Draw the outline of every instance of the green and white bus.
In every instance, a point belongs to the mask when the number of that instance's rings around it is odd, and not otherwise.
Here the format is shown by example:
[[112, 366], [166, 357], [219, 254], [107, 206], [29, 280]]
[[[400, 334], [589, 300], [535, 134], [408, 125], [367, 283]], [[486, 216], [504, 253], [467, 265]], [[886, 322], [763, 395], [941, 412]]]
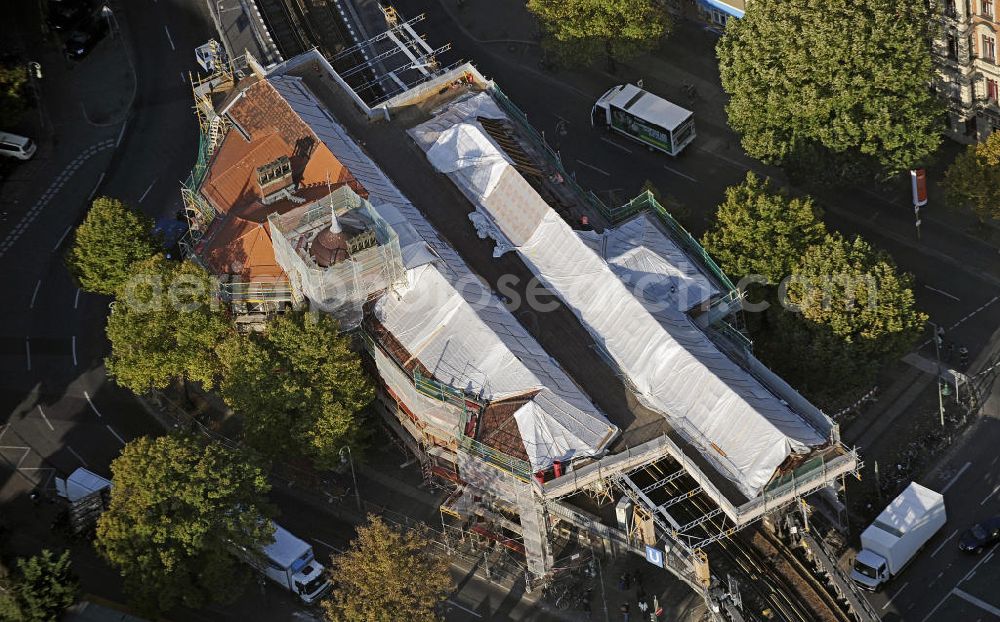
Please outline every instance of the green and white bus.
[[631, 84], [612, 87], [598, 99], [592, 110], [592, 125], [607, 127], [651, 147], [676, 157], [696, 136], [692, 112]]

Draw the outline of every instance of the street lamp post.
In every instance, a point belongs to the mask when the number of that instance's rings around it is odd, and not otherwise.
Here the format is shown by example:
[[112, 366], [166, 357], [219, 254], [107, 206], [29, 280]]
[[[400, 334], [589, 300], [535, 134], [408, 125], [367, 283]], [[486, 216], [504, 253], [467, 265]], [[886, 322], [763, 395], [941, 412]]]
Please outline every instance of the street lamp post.
[[36, 61], [29, 61], [27, 64], [27, 71], [29, 80], [38, 110], [40, 124], [43, 128], [45, 126], [44, 111], [44, 104], [40, 89], [39, 82], [42, 78], [42, 69], [41, 64]]
[[[350, 467], [358, 512], [363, 514], [362, 506], [355, 472], [353, 462], [353, 458], [350, 446], [345, 446], [340, 449], [339, 453], [342, 465], [345, 463], [350, 465]], [[347, 455], [345, 456], [345, 449]]]
[[936, 365], [936, 377], [935, 379], [939, 401], [939, 407], [940, 423], [943, 428], [945, 425], [945, 412], [943, 400], [941, 381], [940, 347], [943, 339], [944, 329], [933, 322], [928, 321], [934, 330], [933, 340], [935, 345]]
[[101, 14], [105, 19], [112, 37], [115, 38], [116, 32], [118, 29], [117, 19], [112, 9], [108, 5], [104, 5], [101, 9]]

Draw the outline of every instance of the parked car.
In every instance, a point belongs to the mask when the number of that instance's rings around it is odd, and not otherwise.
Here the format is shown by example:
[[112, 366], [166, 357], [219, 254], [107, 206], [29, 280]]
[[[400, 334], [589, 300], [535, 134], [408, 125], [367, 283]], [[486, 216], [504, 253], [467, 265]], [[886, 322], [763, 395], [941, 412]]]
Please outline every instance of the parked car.
[[35, 154], [37, 147], [35, 143], [29, 138], [12, 133], [0, 132], [0, 155], [25, 160], [29, 159]]
[[48, 7], [48, 22], [51, 28], [58, 31], [70, 31], [78, 24], [85, 22], [93, 16], [96, 10], [95, 3], [91, 0], [50, 0]]
[[974, 525], [962, 533], [958, 541], [959, 549], [967, 552], [982, 553], [984, 549], [991, 545], [1000, 541], [1000, 516], [980, 522]]
[[66, 36], [64, 46], [67, 57], [71, 59], [80, 59], [88, 55], [106, 34], [108, 30], [108, 25], [105, 19], [98, 17], [92, 17], [87, 21], [80, 24]]

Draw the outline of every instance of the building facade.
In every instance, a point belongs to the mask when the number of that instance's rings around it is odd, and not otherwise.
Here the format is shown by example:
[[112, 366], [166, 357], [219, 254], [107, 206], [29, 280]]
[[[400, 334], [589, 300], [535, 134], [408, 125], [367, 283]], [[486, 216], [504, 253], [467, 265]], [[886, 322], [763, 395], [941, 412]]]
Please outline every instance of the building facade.
[[746, 9], [747, 0], [696, 0], [693, 2], [700, 18], [713, 27], [724, 28], [729, 19], [734, 18], [740, 18], [744, 16]]
[[970, 143], [984, 139], [1000, 126], [1000, 107], [997, 102], [1000, 91], [1000, 68], [997, 64], [997, 32], [998, 26], [996, 0], [943, 0], [939, 7], [941, 24], [935, 39], [933, 51], [937, 69], [936, 88], [948, 103], [949, 135], [957, 141]]

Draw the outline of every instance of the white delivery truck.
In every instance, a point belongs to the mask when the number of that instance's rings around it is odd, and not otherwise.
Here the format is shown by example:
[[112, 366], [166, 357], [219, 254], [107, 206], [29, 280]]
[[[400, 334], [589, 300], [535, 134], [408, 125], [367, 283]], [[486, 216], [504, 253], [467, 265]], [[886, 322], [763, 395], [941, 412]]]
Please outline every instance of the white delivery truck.
[[274, 542], [264, 547], [262, 556], [251, 555], [243, 550], [240, 556], [257, 569], [261, 574], [297, 595], [307, 604], [313, 604], [323, 597], [331, 587], [324, 566], [316, 561], [312, 547], [274, 522]]
[[898, 574], [902, 569], [946, 522], [946, 512], [943, 495], [913, 482], [883, 510], [875, 520], [861, 535], [862, 550], [856, 556], [851, 577], [860, 587], [873, 591]]
[[696, 136], [692, 112], [631, 84], [612, 87], [598, 99], [592, 110], [592, 125], [607, 127], [611, 130], [623, 134], [648, 146], [674, 156], [678, 155]]

